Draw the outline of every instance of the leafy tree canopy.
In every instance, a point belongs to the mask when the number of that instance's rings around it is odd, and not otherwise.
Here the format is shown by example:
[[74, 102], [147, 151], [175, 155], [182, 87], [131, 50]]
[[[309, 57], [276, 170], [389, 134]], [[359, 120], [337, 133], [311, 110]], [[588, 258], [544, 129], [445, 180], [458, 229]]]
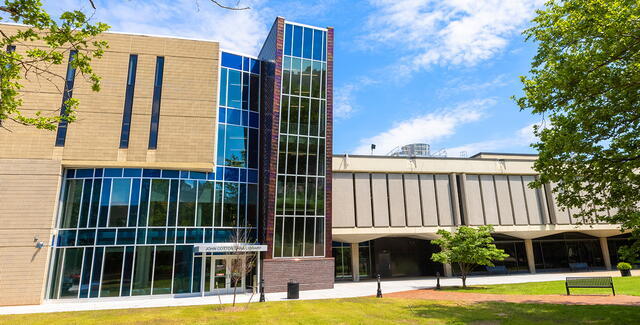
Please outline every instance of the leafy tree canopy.
[[[73, 122], [76, 118], [76, 111], [79, 101], [71, 96], [61, 107], [38, 107], [35, 115], [24, 114], [21, 110], [22, 102], [20, 91], [24, 86], [24, 82], [35, 81], [50, 82], [56, 85], [64, 84], [65, 77], [52, 71], [51, 66], [64, 64], [72, 51], [76, 53], [70, 64], [75, 70], [89, 81], [94, 92], [100, 90], [100, 77], [94, 73], [91, 64], [92, 58], [100, 58], [108, 46], [107, 41], [93, 40], [94, 37], [107, 30], [109, 26], [103, 23], [91, 24], [88, 17], [80, 11], [66, 11], [55, 21], [42, 7], [40, 0], [5, 0], [4, 5], [0, 5], [0, 22], [10, 22], [28, 25], [15, 33], [6, 33], [0, 29], [0, 80], [1, 86], [0, 123], [6, 120], [12, 120], [23, 125], [34, 126], [41, 129], [55, 130], [60, 121]], [[16, 51], [8, 51], [11, 46], [16, 46]], [[59, 111], [64, 106], [63, 114]]]
[[441, 249], [440, 252], [432, 254], [431, 259], [436, 262], [451, 264], [455, 263], [459, 266], [464, 288], [466, 286], [466, 277], [477, 265], [490, 266], [494, 266], [493, 261], [501, 261], [510, 256], [493, 244], [494, 240], [490, 233], [494, 230], [492, 226], [482, 226], [475, 228], [466, 226], [462, 226], [453, 232], [450, 232], [443, 229], [438, 230], [437, 234], [442, 237], [431, 241], [432, 244], [439, 245]]
[[557, 184], [554, 190], [559, 205], [581, 211], [573, 216], [589, 222], [599, 220], [622, 224], [623, 229], [630, 229], [640, 236], [640, 213], [638, 207], [640, 200], [640, 16], [639, 3], [635, 0], [551, 0], [533, 21], [534, 25], [523, 33], [527, 39], [539, 45], [529, 75], [522, 77], [524, 96], [515, 99], [522, 110], [529, 110], [544, 117], [544, 123], [534, 129], [540, 141], [532, 145], [540, 154], [533, 167], [541, 176], [534, 186], [550, 183]]

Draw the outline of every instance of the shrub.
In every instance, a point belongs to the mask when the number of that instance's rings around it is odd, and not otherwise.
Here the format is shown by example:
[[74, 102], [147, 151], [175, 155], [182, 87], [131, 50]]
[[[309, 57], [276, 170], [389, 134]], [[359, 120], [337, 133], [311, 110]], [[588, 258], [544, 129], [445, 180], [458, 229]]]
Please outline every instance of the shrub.
[[617, 265], [617, 269], [620, 270], [628, 270], [632, 269], [632, 267], [630, 263], [623, 262], [619, 262]]

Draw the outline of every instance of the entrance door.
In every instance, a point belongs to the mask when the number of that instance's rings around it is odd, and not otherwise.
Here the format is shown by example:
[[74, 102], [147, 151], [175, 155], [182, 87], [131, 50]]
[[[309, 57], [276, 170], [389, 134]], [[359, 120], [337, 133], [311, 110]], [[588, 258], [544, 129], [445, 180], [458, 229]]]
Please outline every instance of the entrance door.
[[390, 253], [380, 253], [378, 254], [377, 263], [377, 270], [381, 277], [390, 277], [392, 276], [391, 271], [391, 266], [390, 259], [391, 261]]
[[233, 292], [234, 285], [237, 288], [236, 292], [240, 293], [245, 291], [245, 279], [246, 275], [244, 266], [245, 262], [242, 257], [229, 255], [214, 255], [212, 256], [207, 256], [205, 264], [203, 266], [205, 270], [204, 284], [205, 292], [216, 294], [228, 294]]

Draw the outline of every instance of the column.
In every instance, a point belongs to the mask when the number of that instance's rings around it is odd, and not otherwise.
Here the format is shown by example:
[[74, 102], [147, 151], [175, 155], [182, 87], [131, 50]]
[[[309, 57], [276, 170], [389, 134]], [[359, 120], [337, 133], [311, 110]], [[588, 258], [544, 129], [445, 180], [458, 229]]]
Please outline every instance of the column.
[[524, 241], [529, 271], [532, 275], [536, 273], [535, 264], [535, 258], [533, 249], [532, 240], [530, 239], [525, 239]]
[[453, 277], [452, 268], [451, 264], [446, 263], [448, 264], [443, 264], [444, 270], [444, 276], [447, 277]]
[[605, 266], [607, 270], [612, 270], [612, 266], [609, 251], [607, 237], [600, 237], [599, 240], [602, 253], [602, 258], [603, 256]]
[[351, 259], [352, 279], [355, 283], [359, 281], [359, 243], [351, 243]]

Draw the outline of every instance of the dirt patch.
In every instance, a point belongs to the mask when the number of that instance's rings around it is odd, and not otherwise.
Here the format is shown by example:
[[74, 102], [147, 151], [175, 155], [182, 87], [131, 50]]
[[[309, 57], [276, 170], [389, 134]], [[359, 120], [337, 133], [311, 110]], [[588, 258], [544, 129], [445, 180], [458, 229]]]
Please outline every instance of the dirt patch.
[[640, 306], [640, 296], [635, 296], [619, 295], [615, 296], [609, 295], [573, 295], [569, 296], [563, 295], [512, 295], [490, 294], [467, 292], [455, 292], [430, 289], [417, 290], [389, 293], [384, 295], [385, 297], [396, 298], [439, 300], [444, 300], [469, 303], [482, 302], [500, 302], [523, 303], [542, 303], [557, 304], [580, 305], [619, 305]]

